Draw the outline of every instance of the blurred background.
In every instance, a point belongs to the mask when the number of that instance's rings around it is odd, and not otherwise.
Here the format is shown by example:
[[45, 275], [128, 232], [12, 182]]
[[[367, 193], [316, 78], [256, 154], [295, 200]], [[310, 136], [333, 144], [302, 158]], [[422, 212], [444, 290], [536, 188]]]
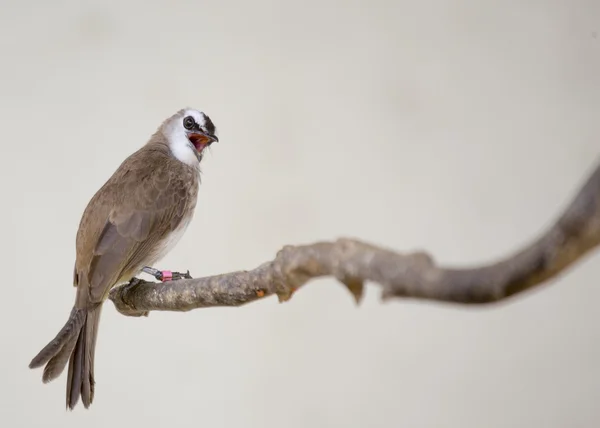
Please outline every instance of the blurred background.
[[139, 148], [166, 117], [187, 105], [207, 112], [216, 124], [221, 140], [203, 161], [203, 183], [195, 218], [181, 242], [158, 267], [204, 276], [253, 267], [272, 258], [281, 246], [350, 236], [400, 250], [428, 249], [444, 265], [462, 266], [493, 261], [535, 238], [556, 218], [600, 159], [600, 3], [596, 0], [262, 1], [2, 1], [0, 17], [0, 111], [2, 119], [3, 270], [0, 370], [0, 425], [7, 427], [203, 426], [208, 427], [597, 427], [600, 422], [599, 255], [588, 256], [550, 286], [494, 307], [477, 308], [404, 300], [381, 304], [377, 287], [369, 285], [364, 303], [356, 308], [349, 294], [331, 279], [312, 282], [285, 305], [272, 298], [240, 308], [215, 308], [183, 313], [153, 313], [143, 320], [121, 316], [109, 301], [103, 312], [96, 357], [96, 398], [90, 410], [64, 411], [66, 373], [53, 383], [42, 385], [42, 370], [28, 370], [29, 360], [63, 327], [73, 303], [72, 273], [78, 222], [88, 200], [128, 155]]

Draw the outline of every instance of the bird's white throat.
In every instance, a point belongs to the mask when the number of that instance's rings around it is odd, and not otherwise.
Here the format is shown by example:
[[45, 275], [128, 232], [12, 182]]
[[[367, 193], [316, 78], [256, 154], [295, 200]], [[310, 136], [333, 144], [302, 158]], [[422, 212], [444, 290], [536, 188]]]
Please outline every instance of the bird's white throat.
[[169, 144], [170, 149], [174, 157], [180, 161], [191, 166], [199, 166], [199, 161], [195, 149], [189, 140], [183, 128], [174, 127], [166, 136]]

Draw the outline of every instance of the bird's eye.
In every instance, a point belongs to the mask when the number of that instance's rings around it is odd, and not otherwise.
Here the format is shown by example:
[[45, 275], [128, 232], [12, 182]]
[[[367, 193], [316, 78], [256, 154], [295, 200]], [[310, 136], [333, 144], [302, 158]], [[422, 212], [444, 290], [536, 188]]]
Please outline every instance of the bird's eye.
[[193, 129], [195, 122], [194, 118], [190, 116], [186, 116], [188, 117], [185, 117], [183, 123], [185, 128], [189, 130]]

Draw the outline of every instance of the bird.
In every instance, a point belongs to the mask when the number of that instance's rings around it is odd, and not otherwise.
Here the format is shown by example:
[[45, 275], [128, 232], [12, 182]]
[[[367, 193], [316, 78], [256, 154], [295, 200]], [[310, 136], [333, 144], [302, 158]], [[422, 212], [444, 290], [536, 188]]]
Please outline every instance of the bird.
[[98, 327], [102, 306], [114, 286], [132, 283], [141, 272], [151, 273], [163, 281], [192, 276], [176, 272], [160, 271], [152, 266], [173, 249], [186, 230], [194, 214], [200, 181], [200, 163], [207, 148], [214, 142], [218, 142], [215, 125], [204, 112], [190, 108], [183, 108], [165, 120], [143, 146], [126, 158], [90, 200], [82, 215], [76, 237], [76, 256], [72, 282], [76, 290], [75, 301], [68, 320], [56, 336], [30, 361], [29, 368], [34, 369], [44, 366], [42, 380], [45, 384], [59, 377], [68, 363], [68, 374], [66, 388], [66, 408], [73, 411], [80, 398], [85, 408], [89, 408], [94, 399], [95, 386], [94, 371], [94, 359]]

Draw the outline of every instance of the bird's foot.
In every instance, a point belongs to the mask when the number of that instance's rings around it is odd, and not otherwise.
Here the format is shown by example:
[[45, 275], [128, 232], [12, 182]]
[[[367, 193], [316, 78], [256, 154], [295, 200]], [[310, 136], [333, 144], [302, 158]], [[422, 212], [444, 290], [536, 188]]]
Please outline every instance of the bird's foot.
[[111, 293], [117, 293], [121, 296], [118, 300], [113, 299], [113, 301], [118, 310], [125, 315], [137, 317], [144, 316], [148, 316], [149, 312], [136, 309], [130, 302], [129, 296], [134, 294], [136, 288], [140, 285], [142, 285], [147, 282], [139, 278], [133, 277], [129, 282], [115, 289], [111, 290]]
[[132, 277], [128, 283], [122, 285], [121, 289], [125, 292], [128, 293], [137, 288], [137, 286], [147, 281], [145, 281], [139, 278], [135, 277]]
[[186, 273], [174, 272], [166, 270], [163, 271], [147, 266], [142, 269], [142, 271], [154, 277], [159, 281], [163, 282], [184, 279], [191, 279], [192, 277], [189, 272], [189, 269]]
[[145, 282], [141, 279], [136, 277], [134, 277], [130, 279], [130, 281], [124, 286], [129, 287], [133, 288], [142, 282]]

